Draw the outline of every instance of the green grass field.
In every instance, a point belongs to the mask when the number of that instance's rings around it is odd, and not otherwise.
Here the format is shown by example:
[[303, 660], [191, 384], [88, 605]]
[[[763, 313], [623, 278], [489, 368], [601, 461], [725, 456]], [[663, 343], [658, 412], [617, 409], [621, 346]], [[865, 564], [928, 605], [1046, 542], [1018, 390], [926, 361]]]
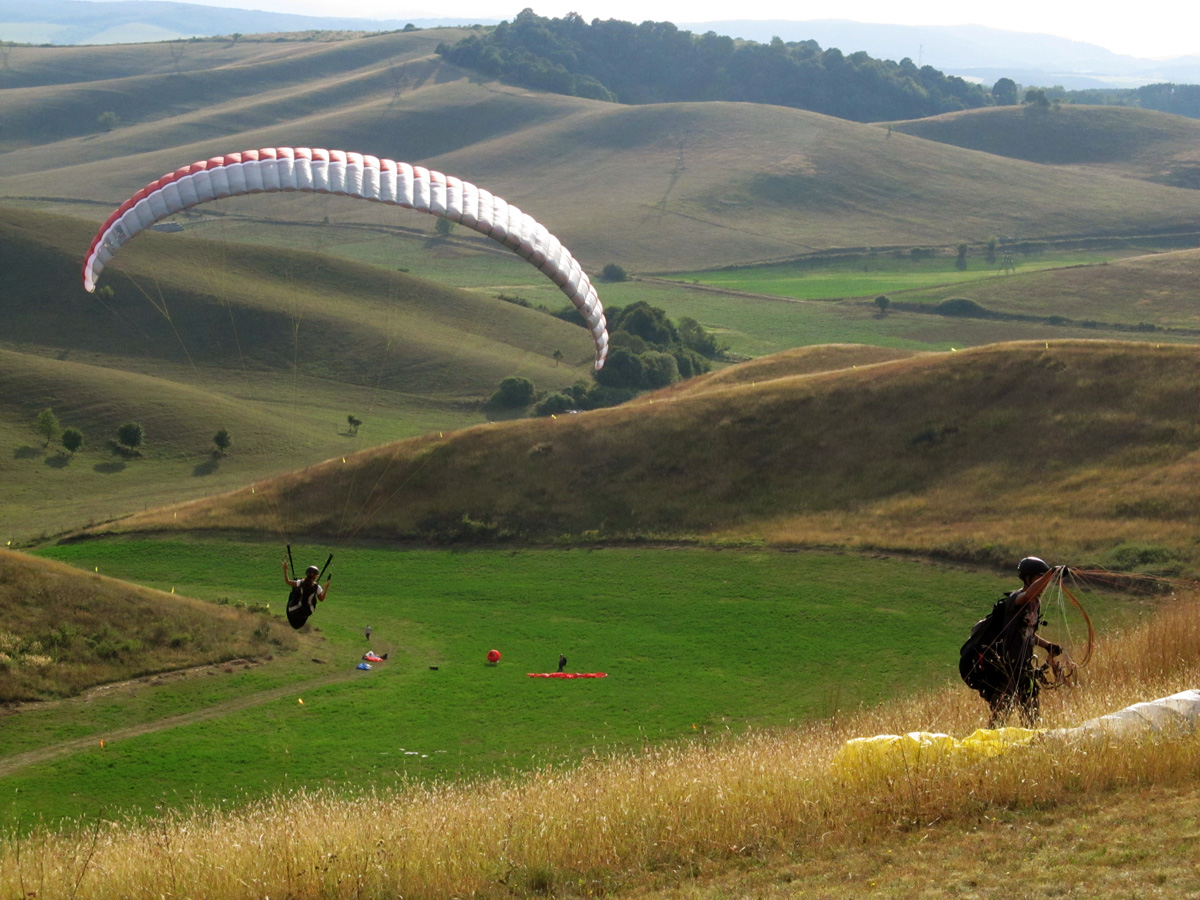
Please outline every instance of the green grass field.
[[[715, 286], [731, 290], [772, 295], [800, 300], [818, 300], [866, 297], [951, 284], [956, 285], [1006, 275], [1001, 262], [989, 263], [979, 255], [969, 256], [966, 269], [956, 269], [954, 254], [944, 252], [935, 258], [916, 260], [883, 255], [850, 260], [792, 264], [673, 274], [669, 279]], [[1076, 251], [1046, 253], [1028, 257], [1015, 255], [1014, 266], [1022, 273], [1060, 267], [1103, 264], [1117, 255], [1096, 252], [1084, 253]]]
[[[0, 761], [68, 740], [79, 742], [71, 753], [0, 776], [0, 808], [13, 825], [46, 819], [226, 802], [299, 786], [386, 787], [408, 780], [459, 779], [575, 761], [591, 753], [804, 721], [944, 683], [955, 676], [958, 644], [1010, 578], [895, 559], [800, 553], [674, 549], [400, 551], [344, 547], [336, 549], [330, 598], [310, 623], [319, 628], [318, 644], [265, 665], [196, 678], [113, 690], [20, 712], [0, 730]], [[49, 548], [39, 554], [141, 584], [211, 600], [269, 602], [278, 613], [286, 594], [278, 569], [283, 547], [266, 544], [176, 540], [94, 542]], [[560, 651], [569, 658], [568, 672], [607, 672], [605, 680], [531, 680], [526, 673], [554, 671]], [[368, 672], [353, 668], [369, 647], [390, 657]], [[296, 562], [323, 561], [326, 547], [296, 547]], [[1101, 624], [1130, 610], [1100, 605], [1090, 611]], [[499, 666], [487, 666], [484, 655], [494, 647], [504, 654]]]

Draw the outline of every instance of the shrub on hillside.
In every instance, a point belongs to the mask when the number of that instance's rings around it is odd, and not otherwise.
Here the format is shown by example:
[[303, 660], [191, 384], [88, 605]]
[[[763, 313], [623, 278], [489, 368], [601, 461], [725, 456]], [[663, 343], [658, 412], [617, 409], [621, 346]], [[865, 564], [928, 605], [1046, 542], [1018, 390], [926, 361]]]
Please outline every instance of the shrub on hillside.
[[84, 439], [82, 434], [78, 429], [72, 428], [68, 428], [63, 431], [61, 438], [61, 442], [64, 448], [73, 456], [83, 445]]
[[487, 408], [512, 410], [526, 407], [533, 403], [536, 393], [533, 383], [528, 379], [516, 376], [510, 376], [502, 380], [497, 390], [489, 399], [486, 404]]
[[144, 429], [141, 424], [134, 422], [128, 422], [118, 427], [114, 450], [124, 456], [135, 456], [139, 454], [139, 450], [144, 440]]
[[566, 393], [560, 392], [555, 392], [549, 394], [538, 402], [535, 407], [535, 413], [540, 416], [558, 415], [576, 408], [576, 401]]
[[48, 447], [50, 442], [58, 436], [60, 431], [60, 425], [56, 416], [51, 408], [47, 408], [39, 412], [36, 418], [35, 426], [37, 431], [44, 439], [44, 447]]

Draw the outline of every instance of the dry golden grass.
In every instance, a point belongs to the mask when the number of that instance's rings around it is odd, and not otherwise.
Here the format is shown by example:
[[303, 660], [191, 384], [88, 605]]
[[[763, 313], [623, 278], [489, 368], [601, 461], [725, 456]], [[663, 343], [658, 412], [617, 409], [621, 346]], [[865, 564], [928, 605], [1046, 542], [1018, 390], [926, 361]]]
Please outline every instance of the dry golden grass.
[[738, 385], [753, 385], [775, 379], [858, 367], [908, 358], [917, 354], [911, 351], [857, 344], [824, 344], [800, 347], [773, 354], [683, 381], [662, 390], [639, 396], [630, 405], [663, 401]]
[[919, 137], [994, 154], [1046, 164], [1086, 166], [1141, 179], [1185, 187], [1196, 187], [1197, 141], [1200, 125], [1195, 119], [1148, 110], [1110, 106], [1066, 105], [1040, 116], [1023, 107], [997, 107], [952, 113], [925, 119], [893, 123], [892, 128]]
[[[612, 758], [595, 758], [568, 770], [548, 769], [515, 779], [433, 786], [415, 785], [394, 794], [347, 797], [320, 791], [277, 796], [241, 809], [171, 813], [149, 822], [81, 822], [67, 831], [5, 837], [0, 846], [0, 895], [48, 900], [179, 896], [236, 898], [467, 897], [626, 895], [670, 891], [703, 876], [721, 897], [721, 886], [754, 877], [746, 870], [820, 871], [829, 879], [841, 868], [848, 886], [860, 875], [864, 852], [876, 867], [887, 852], [913, 853], [911, 836], [918, 831], [933, 838], [923, 865], [935, 864], [942, 845], [951, 854], [963, 832], [977, 829], [1002, 841], [1001, 825], [1043, 821], [1057, 809], [1058, 828], [1088, 829], [1070, 810], [1103, 809], [1113, 796], [1147, 821], [1154, 817], [1136, 798], [1185, 796], [1200, 764], [1200, 742], [1193, 736], [1078, 746], [1049, 741], [968, 765], [931, 762], [883, 779], [839, 778], [829, 768], [835, 751], [849, 736], [934, 729], [962, 735], [979, 725], [983, 704], [957, 684], [934, 694], [799, 729], [731, 737], [699, 735], [695, 741]], [[1195, 686], [1200, 675], [1200, 604], [1191, 592], [1131, 635], [1115, 637], [1098, 652], [1085, 687], [1048, 693], [1044, 706], [1045, 725], [1064, 727], [1141, 700]], [[757, 893], [788, 895], [773, 879]]]
[[[264, 529], [286, 509], [296, 532], [350, 534], [388, 539], [452, 539], [461, 537], [464, 518], [483, 521], [493, 535], [542, 540], [568, 535], [763, 540], [771, 544], [899, 550], [991, 562], [1019, 557], [1031, 548], [1074, 564], [1109, 563], [1102, 555], [1127, 542], [1163, 549], [1179, 572], [1194, 569], [1197, 486], [1195, 353], [1187, 347], [1109, 342], [1065, 341], [992, 345], [956, 353], [923, 355], [811, 374], [794, 374], [788, 367], [805, 364], [805, 353], [788, 353], [783, 372], [767, 381], [742, 380], [734, 370], [693, 390], [665, 391], [636, 404], [579, 415], [482, 426], [381, 447], [229, 494], [180, 507], [147, 511], [115, 524], [113, 530]], [[771, 373], [758, 361], [748, 371]]]

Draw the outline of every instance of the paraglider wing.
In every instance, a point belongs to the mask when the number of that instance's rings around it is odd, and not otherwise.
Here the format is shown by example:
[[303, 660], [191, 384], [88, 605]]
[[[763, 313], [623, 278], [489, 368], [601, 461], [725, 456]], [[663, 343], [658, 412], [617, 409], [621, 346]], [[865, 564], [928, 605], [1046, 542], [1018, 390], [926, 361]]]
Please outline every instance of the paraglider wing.
[[586, 274], [561, 242], [531, 216], [481, 188], [442, 173], [388, 159], [337, 150], [283, 147], [244, 151], [193, 163], [151, 182], [124, 202], [107, 220], [93, 239], [83, 266], [83, 287], [94, 292], [97, 277], [123, 244], [153, 224], [183, 210], [215, 199], [254, 193], [295, 191], [344, 195], [418, 210], [456, 222], [484, 234], [521, 256], [549, 277], [578, 309], [592, 335], [595, 347], [595, 369], [602, 368], [608, 351], [608, 335], [602, 305]]

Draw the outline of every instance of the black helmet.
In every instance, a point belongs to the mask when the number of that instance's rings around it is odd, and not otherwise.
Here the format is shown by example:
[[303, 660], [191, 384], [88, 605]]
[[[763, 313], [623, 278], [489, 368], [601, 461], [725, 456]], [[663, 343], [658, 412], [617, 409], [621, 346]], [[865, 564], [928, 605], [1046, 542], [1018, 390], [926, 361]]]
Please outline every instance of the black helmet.
[[311, 565], [306, 569], [306, 574], [312, 575], [313, 574], [319, 574], [319, 569], [315, 565]]
[[1041, 559], [1036, 557], [1030, 557], [1022, 558], [1018, 564], [1018, 575], [1022, 580], [1035, 578], [1050, 571], [1050, 566]]

